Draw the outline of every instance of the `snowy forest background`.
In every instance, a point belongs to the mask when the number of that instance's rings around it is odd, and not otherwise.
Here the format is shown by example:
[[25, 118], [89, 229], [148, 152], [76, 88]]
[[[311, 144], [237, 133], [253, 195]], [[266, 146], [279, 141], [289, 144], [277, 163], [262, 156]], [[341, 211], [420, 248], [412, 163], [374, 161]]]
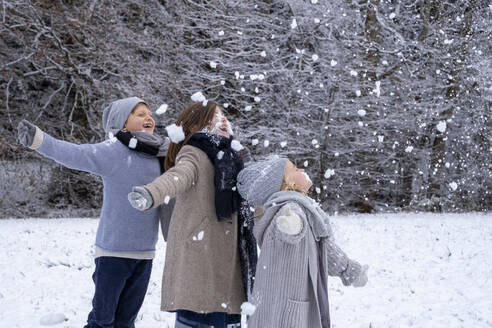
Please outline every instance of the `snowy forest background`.
[[168, 111], [156, 117], [157, 133], [165, 135], [163, 127], [174, 122], [177, 116], [191, 101], [190, 96], [197, 91], [221, 104], [234, 125], [237, 138], [251, 150], [256, 160], [273, 153], [285, 155], [307, 170], [314, 182], [312, 194], [329, 212], [432, 211], [490, 211], [492, 207], [491, 187], [492, 137], [490, 105], [492, 99], [491, 22], [492, 6], [485, 0], [201, 0], [50, 1], [2, 0], [0, 8], [0, 217], [97, 216], [102, 196], [102, 184], [98, 177], [63, 168], [16, 143], [16, 125], [23, 118], [28, 119], [53, 136], [77, 143], [95, 143], [104, 139], [100, 121], [104, 106], [115, 99], [134, 95], [146, 99], [154, 111], [165, 103]]

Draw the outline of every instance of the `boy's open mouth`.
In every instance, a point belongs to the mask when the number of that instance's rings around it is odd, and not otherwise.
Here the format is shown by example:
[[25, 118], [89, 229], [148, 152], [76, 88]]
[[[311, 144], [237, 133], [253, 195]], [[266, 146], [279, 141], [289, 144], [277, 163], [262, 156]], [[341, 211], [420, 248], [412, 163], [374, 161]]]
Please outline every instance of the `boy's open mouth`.
[[142, 126], [145, 128], [153, 128], [153, 124], [151, 123], [146, 123]]

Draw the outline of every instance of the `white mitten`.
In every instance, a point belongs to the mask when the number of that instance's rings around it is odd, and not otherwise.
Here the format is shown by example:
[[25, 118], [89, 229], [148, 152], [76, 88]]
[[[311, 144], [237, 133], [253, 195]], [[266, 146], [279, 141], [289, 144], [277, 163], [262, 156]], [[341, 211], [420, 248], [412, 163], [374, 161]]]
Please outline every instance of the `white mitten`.
[[361, 271], [357, 280], [352, 283], [353, 286], [356, 287], [362, 287], [366, 285], [368, 281], [367, 270], [368, 272], [368, 265], [363, 265], [361, 269]]
[[279, 230], [289, 235], [297, 235], [302, 231], [303, 225], [302, 219], [294, 212], [293, 213], [287, 205], [284, 215], [280, 216], [276, 219], [276, 223]]

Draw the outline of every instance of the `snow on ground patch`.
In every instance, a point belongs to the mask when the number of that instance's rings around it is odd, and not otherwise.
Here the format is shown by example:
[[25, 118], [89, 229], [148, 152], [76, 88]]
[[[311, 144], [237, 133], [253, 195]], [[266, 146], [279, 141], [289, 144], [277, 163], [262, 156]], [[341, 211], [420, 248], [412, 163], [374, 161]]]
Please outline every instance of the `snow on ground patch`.
[[[410, 327], [455, 328], [464, 327], [483, 328], [492, 326], [492, 297], [492, 282], [490, 278], [492, 239], [492, 213], [439, 214], [395, 214], [332, 216], [331, 221], [336, 241], [351, 258], [369, 265], [367, 286], [362, 288], [344, 287], [338, 278], [329, 277], [329, 294], [332, 328], [366, 328], [399, 328]], [[0, 309], [1, 327], [18, 328], [43, 328], [39, 321], [53, 313], [66, 317], [67, 321], [47, 327], [68, 328], [83, 327], [90, 309], [93, 292], [92, 276], [94, 265], [92, 245], [94, 241], [98, 219], [2, 219], [0, 223]], [[161, 283], [166, 244], [159, 235], [151, 279], [145, 300], [136, 322], [137, 328], [174, 327], [174, 314], [160, 311]]]
[[46, 326], [56, 325], [63, 322], [68, 320], [63, 313], [51, 313], [44, 316], [40, 319], [40, 324]]

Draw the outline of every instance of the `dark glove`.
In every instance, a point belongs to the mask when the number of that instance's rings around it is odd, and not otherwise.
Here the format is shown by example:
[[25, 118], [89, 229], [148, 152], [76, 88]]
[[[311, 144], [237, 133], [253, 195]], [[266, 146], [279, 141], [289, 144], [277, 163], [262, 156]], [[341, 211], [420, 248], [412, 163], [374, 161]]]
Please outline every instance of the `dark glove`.
[[18, 124], [17, 130], [18, 128], [18, 141], [24, 146], [28, 147], [32, 146], [36, 132], [36, 126], [24, 119]]

